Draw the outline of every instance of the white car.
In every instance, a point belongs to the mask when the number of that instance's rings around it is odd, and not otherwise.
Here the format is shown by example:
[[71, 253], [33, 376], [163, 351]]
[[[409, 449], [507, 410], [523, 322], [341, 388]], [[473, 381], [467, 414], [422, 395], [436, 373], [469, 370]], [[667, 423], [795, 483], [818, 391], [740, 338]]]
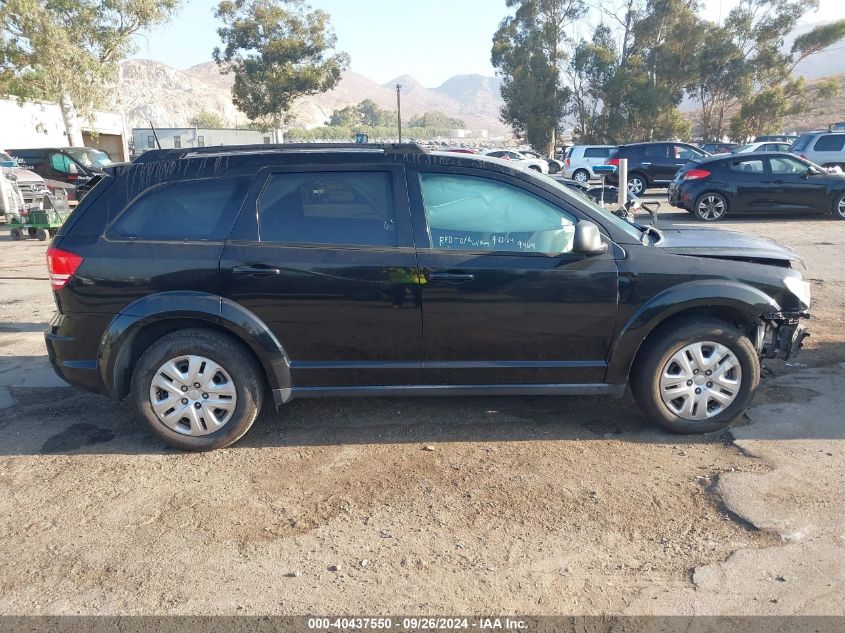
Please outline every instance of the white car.
[[733, 154], [759, 152], [788, 152], [792, 145], [791, 143], [781, 142], [755, 142], [735, 148], [731, 153]]
[[548, 162], [542, 159], [531, 158], [517, 151], [508, 149], [494, 149], [484, 152], [484, 155], [503, 160], [515, 162], [528, 168], [545, 174], [549, 174], [549, 167]]
[[583, 184], [597, 177], [592, 168], [596, 165], [604, 165], [617, 146], [597, 145], [575, 145], [568, 149], [565, 156], [563, 174], [565, 178], [571, 179]]

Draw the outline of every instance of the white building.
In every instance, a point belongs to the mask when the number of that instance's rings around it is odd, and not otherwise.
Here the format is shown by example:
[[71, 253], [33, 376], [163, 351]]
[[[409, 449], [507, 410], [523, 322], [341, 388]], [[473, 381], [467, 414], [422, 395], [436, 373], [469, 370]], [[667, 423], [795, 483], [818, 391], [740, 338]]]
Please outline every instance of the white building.
[[[152, 128], [132, 128], [132, 146], [133, 156], [137, 156], [148, 150], [157, 148], [156, 137], [162, 149], [179, 148], [191, 148], [238, 145], [269, 144], [273, 142], [273, 131], [263, 132], [255, 130], [228, 128], [200, 128], [192, 127], [170, 128], [162, 128], [156, 127], [154, 132]], [[279, 138], [281, 143], [281, 133], [277, 133]]]
[[[17, 148], [68, 147], [69, 142], [60, 108], [56, 103], [29, 101], [20, 104], [16, 98], [0, 99], [0, 149], [9, 148]], [[115, 162], [123, 162], [129, 160], [125, 126], [123, 116], [114, 112], [95, 111], [92, 121], [80, 120], [83, 138], [85, 146], [100, 149], [107, 152]]]

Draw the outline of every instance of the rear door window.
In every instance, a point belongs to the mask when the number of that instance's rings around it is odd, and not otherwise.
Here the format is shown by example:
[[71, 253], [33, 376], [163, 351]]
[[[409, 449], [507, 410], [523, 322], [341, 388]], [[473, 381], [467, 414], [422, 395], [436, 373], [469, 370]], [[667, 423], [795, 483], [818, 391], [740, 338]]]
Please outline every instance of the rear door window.
[[817, 140], [814, 146], [814, 151], [823, 151], [838, 152], [843, 150], [843, 146], [845, 146], [845, 134], [836, 134], [834, 135], [823, 135]]
[[657, 159], [663, 159], [667, 158], [667, 145], [651, 145], [645, 147], [644, 155], [646, 158]]
[[292, 244], [320, 244], [385, 247], [397, 247], [392, 176], [390, 172], [358, 172], [329, 172], [281, 173], [271, 175], [258, 200], [259, 241]]
[[610, 154], [611, 148], [589, 147], [585, 149], [584, 154], [585, 158], [607, 158]]
[[120, 214], [107, 231], [107, 236], [111, 239], [183, 241], [217, 241], [226, 239], [231, 229], [250, 182], [250, 178], [224, 178], [191, 180], [166, 183], [148, 190], [137, 198]]

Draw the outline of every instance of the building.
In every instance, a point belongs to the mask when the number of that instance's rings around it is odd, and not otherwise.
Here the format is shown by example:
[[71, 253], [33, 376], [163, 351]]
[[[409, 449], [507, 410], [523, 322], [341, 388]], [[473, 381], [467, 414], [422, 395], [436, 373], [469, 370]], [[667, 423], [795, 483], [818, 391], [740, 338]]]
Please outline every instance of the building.
[[[0, 100], [0, 120], [2, 124], [0, 131], [0, 148], [17, 148], [68, 147], [69, 143], [63, 118], [59, 105], [55, 103], [30, 101], [20, 102], [13, 98]], [[80, 118], [83, 139], [85, 146], [100, 149], [107, 152], [114, 162], [123, 162], [129, 159], [127, 139], [123, 116], [114, 112], [96, 111], [90, 121]]]
[[[190, 148], [237, 145], [269, 144], [273, 142], [274, 135], [272, 131], [264, 132], [248, 129], [222, 128], [200, 128], [192, 127], [170, 128], [160, 128], [156, 127], [154, 132], [152, 128], [132, 128], [132, 157], [139, 155], [148, 150], [157, 148], [156, 137], [162, 149], [177, 148]], [[281, 140], [281, 134], [277, 132], [277, 137]]]

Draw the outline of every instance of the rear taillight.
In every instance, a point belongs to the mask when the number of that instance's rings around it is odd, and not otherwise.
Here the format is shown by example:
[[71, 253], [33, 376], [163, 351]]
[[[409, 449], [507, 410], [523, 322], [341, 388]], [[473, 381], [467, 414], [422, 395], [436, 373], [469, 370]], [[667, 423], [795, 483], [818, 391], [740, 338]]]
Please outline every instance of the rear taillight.
[[706, 178], [710, 176], [711, 172], [707, 170], [703, 169], [691, 169], [683, 174], [683, 180], [694, 180]]
[[57, 248], [49, 247], [46, 252], [48, 272], [52, 288], [56, 292], [62, 289], [77, 270], [82, 263], [84, 258], [71, 252], [62, 250]]
[[612, 165], [618, 167], [619, 165], [620, 159], [618, 158], [611, 158], [606, 161], [607, 166], [608, 165]]
[[571, 160], [568, 158], [566, 158], [565, 164], [566, 162], [566, 167], [570, 167], [571, 163]]

